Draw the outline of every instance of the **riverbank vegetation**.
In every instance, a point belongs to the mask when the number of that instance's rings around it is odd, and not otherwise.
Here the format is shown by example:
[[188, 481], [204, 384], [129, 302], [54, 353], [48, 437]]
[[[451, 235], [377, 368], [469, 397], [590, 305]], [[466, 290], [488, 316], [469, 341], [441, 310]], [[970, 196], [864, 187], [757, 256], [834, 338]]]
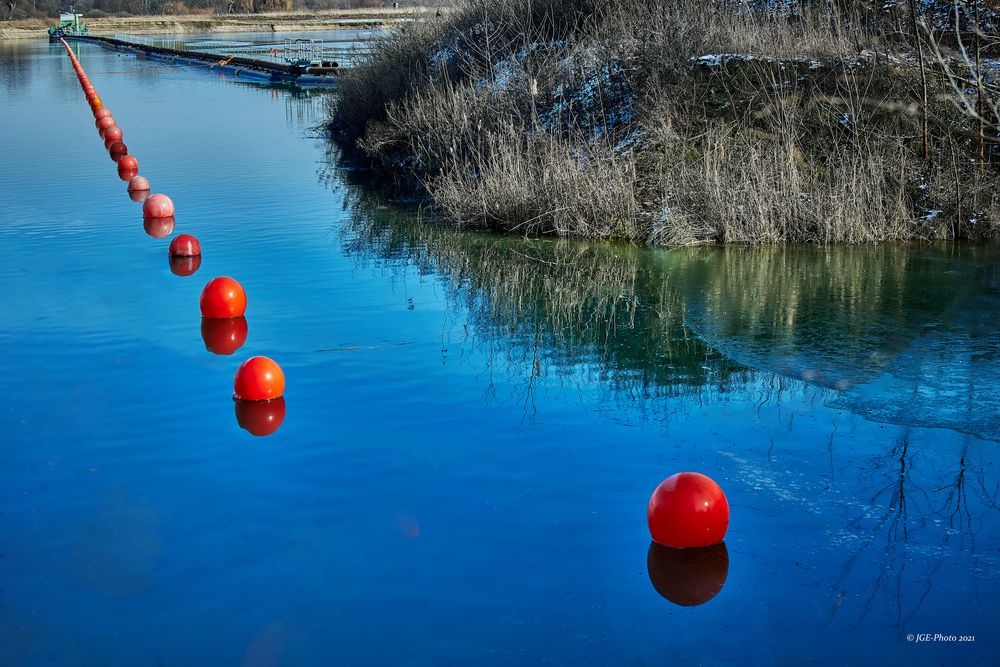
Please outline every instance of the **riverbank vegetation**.
[[982, 29], [995, 16], [974, 4], [834, 2], [767, 3], [685, 0], [464, 0], [453, 13], [411, 25], [382, 39], [368, 61], [345, 77], [331, 109], [330, 134], [375, 168], [421, 188], [443, 216], [463, 226], [520, 233], [616, 238], [661, 244], [783, 242], [860, 243], [939, 238], [983, 238], [995, 235], [1000, 217], [997, 163], [993, 157], [999, 123], [988, 59], [991, 39]]

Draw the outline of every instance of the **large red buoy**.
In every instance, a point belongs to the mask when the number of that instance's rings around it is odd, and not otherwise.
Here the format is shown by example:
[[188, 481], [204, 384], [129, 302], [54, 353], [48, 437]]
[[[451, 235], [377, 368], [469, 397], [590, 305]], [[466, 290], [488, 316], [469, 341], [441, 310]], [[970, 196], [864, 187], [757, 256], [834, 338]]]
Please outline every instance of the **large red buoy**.
[[148, 191], [150, 188], [149, 180], [144, 177], [136, 174], [128, 183], [127, 190], [131, 192], [134, 191]]
[[163, 194], [154, 194], [145, 200], [143, 207], [143, 213], [144, 217], [168, 217], [174, 215], [174, 205], [171, 199], [167, 196]]
[[650, 544], [647, 556], [647, 570], [650, 581], [657, 592], [669, 601], [681, 606], [695, 606], [705, 603], [717, 595], [723, 588], [727, 578], [729, 569], [729, 557], [725, 542], [709, 547], [690, 549], [676, 549], [663, 546], [655, 543]]
[[[206, 349], [211, 352], [218, 355], [231, 355], [245, 343], [248, 333], [248, 324], [246, 318], [241, 316], [228, 319], [202, 318], [201, 333]], [[197, 259], [199, 263], [202, 257], [198, 257], [185, 259]]]
[[136, 158], [130, 155], [125, 155], [119, 160], [117, 164], [119, 171], [129, 171], [138, 169], [138, 164]]
[[661, 482], [650, 498], [647, 514], [648, 525], [653, 540], [661, 545], [678, 548], [703, 547], [718, 544], [724, 539], [728, 526], [730, 513], [727, 500], [719, 485], [702, 473], [682, 472], [674, 475]]
[[260, 401], [275, 399], [282, 397], [285, 386], [285, 380], [283, 372], [278, 364], [268, 357], [256, 356], [248, 359], [238, 368], [234, 381], [234, 397], [239, 400]]
[[236, 418], [239, 426], [255, 436], [261, 437], [273, 434], [281, 425], [286, 415], [286, 405], [283, 397], [274, 400], [264, 401], [255, 401], [235, 400], [235, 407]]
[[201, 255], [201, 251], [200, 244], [197, 238], [188, 234], [180, 234], [171, 241], [169, 248], [169, 255], [188, 257]]
[[229, 277], [222, 276], [214, 278], [203, 288], [200, 299], [200, 306], [203, 317], [210, 318], [226, 318], [239, 317], [245, 314], [247, 300], [245, 292], [240, 283]]
[[[201, 255], [197, 256], [186, 257], [176, 256], [169, 256], [169, 264], [171, 272], [175, 275], [183, 277], [187, 277], [193, 275], [200, 268], [201, 262]], [[223, 322], [228, 320], [218, 320]]]
[[153, 217], [151, 218], [144, 218], [143, 225], [145, 232], [150, 236], [154, 238], [165, 238], [174, 232], [175, 222], [174, 217]]

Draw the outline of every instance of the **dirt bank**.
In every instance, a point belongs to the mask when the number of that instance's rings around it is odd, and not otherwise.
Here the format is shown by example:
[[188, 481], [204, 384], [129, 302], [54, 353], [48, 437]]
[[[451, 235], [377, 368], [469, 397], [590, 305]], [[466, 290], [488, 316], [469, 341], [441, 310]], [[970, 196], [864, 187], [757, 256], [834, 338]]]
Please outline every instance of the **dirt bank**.
[[[87, 23], [92, 34], [132, 33], [139, 34], [239, 33], [244, 32], [287, 32], [312, 31], [390, 25], [395, 22], [408, 20], [435, 10], [347, 10], [311, 13], [236, 15], [215, 16], [211, 15], [148, 16], [126, 17], [86, 18]], [[44, 37], [46, 28], [54, 22], [40, 19], [25, 19], [0, 23], [0, 39], [24, 39]]]

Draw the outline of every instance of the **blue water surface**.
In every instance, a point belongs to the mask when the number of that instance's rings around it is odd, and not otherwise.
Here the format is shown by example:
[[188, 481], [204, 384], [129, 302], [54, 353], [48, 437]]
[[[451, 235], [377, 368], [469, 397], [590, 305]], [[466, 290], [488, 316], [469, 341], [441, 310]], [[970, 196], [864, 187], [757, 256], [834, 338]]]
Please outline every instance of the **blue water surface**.
[[[103, 146], [68, 59], [60, 46], [34, 41], [0, 43], [0, 313], [0, 665], [333, 665], [998, 664], [1000, 536], [997, 511], [1000, 422], [1000, 253], [991, 247], [765, 248], [660, 249], [462, 233], [433, 222], [426, 210], [386, 193], [387, 184], [349, 168], [313, 128], [325, 117], [326, 93], [245, 84], [202, 68], [169, 67], [85, 44], [72, 47], [119, 124], [144, 176], [177, 203], [176, 230], [199, 237], [204, 259], [193, 277], [172, 274], [165, 239], [151, 238]], [[645, 514], [648, 497], [660, 480], [682, 469], [705, 472], [724, 486], [733, 514], [724, 549], [704, 557], [651, 549]], [[258, 438], [240, 427], [231, 395], [238, 363], [257, 353], [277, 359], [287, 375], [286, 416], [274, 434]], [[236, 277], [248, 291], [248, 340], [233, 355], [207, 351], [197, 301], [203, 284], [218, 274]], [[918, 643], [924, 633], [957, 638]]]

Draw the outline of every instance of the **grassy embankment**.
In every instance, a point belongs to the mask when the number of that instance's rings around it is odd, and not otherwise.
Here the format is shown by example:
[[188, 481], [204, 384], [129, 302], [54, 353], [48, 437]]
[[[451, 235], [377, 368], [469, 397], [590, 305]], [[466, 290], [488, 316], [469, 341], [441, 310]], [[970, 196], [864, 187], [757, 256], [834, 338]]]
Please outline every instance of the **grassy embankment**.
[[[991, 160], [989, 86], [970, 83], [970, 63], [934, 57], [934, 37], [906, 14], [883, 15], [859, 1], [851, 13], [828, 4], [791, 16], [747, 11], [747, 3], [689, 0], [466, 0], [447, 17], [419, 22], [380, 41], [369, 61], [346, 76], [331, 110], [330, 131], [339, 144], [357, 150], [376, 168], [419, 184], [444, 217], [464, 226], [519, 233], [618, 238], [659, 244], [784, 242], [861, 243], [938, 238], [982, 238], [995, 235], [1000, 219], [997, 163]], [[919, 59], [914, 35], [921, 35]]]

